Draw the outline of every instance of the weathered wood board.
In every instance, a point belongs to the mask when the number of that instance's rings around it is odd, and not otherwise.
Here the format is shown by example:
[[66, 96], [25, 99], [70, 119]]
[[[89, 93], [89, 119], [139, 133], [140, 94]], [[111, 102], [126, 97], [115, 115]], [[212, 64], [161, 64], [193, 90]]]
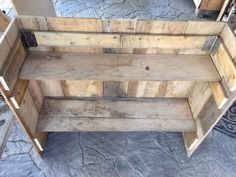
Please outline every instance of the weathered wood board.
[[181, 131], [194, 131], [196, 128], [186, 99], [132, 99], [96, 99], [98, 98], [90, 99], [78, 99], [74, 100], [54, 99], [45, 99], [40, 116], [38, 127], [38, 130], [48, 132], [53, 131], [57, 132], [64, 131]]

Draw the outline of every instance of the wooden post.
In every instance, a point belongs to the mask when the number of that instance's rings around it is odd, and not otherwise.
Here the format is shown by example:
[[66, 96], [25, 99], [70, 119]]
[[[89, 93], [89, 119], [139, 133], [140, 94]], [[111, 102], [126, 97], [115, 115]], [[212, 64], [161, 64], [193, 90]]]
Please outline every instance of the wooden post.
[[12, 0], [12, 3], [17, 13], [17, 15], [27, 15], [44, 16], [52, 16], [50, 17], [56, 16], [56, 13], [53, 4], [52, 0], [17, 0]]

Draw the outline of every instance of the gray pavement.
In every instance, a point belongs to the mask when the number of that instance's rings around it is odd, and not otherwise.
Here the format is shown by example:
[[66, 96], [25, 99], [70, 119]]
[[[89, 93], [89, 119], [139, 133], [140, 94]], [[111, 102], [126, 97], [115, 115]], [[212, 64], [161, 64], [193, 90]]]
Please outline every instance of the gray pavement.
[[[236, 177], [236, 140], [215, 130], [214, 129], [191, 158], [187, 158], [181, 134], [177, 133], [144, 132], [120, 133], [50, 133], [48, 137], [47, 144], [43, 159], [38, 158], [17, 122], [15, 122], [13, 130], [8, 142], [6, 149], [0, 162], [0, 177], [24, 177], [28, 176], [37, 177], [104, 177], [187, 177]], [[197, 19], [194, 15], [195, 8], [192, 0], [115, 0], [56, 0], [55, 5], [56, 11], [58, 16], [83, 17], [112, 19], [117, 18], [168, 19], [182, 20], [193, 19]], [[10, 3], [5, 3], [5, 8], [10, 16], [14, 16], [14, 10], [12, 10]], [[7, 2], [10, 0], [3, 0]]]

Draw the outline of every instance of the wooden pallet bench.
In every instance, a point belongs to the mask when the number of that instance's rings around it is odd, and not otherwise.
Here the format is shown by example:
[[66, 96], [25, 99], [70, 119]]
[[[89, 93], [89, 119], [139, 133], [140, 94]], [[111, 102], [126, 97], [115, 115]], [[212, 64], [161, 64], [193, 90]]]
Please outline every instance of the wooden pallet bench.
[[235, 66], [236, 54], [236, 38], [227, 25], [221, 22], [173, 21], [127, 20], [112, 20], [46, 17], [20, 16], [10, 24], [0, 40], [0, 81], [1, 85], [0, 89], [7, 103], [21, 124], [38, 152], [42, 154], [48, 132], [109, 131], [159, 131], [182, 132], [188, 156], [192, 154], [223, 115], [236, 99], [236, 70]]

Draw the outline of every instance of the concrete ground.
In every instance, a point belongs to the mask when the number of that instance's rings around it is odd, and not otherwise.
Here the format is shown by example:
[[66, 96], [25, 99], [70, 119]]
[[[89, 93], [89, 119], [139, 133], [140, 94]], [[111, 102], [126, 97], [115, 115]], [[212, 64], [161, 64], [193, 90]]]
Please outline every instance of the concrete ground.
[[[181, 134], [177, 133], [140, 132], [124, 133], [50, 133], [48, 137], [47, 144], [43, 159], [37, 157], [31, 145], [21, 129], [18, 123], [15, 123], [12, 133], [10, 136], [6, 149], [0, 162], [0, 177], [23, 177], [27, 176], [38, 177], [105, 177], [187, 177], [236, 177], [236, 140], [215, 130], [214, 129], [191, 158], [187, 158]], [[192, 0], [86, 0], [55, 0], [55, 6], [58, 16], [88, 17], [109, 18], [131, 18], [154, 19], [173, 19], [178, 20], [197, 19], [194, 15], [194, 5]], [[0, 0], [5, 2], [5, 7], [10, 16], [14, 16], [14, 12], [11, 7], [9, 0]]]

